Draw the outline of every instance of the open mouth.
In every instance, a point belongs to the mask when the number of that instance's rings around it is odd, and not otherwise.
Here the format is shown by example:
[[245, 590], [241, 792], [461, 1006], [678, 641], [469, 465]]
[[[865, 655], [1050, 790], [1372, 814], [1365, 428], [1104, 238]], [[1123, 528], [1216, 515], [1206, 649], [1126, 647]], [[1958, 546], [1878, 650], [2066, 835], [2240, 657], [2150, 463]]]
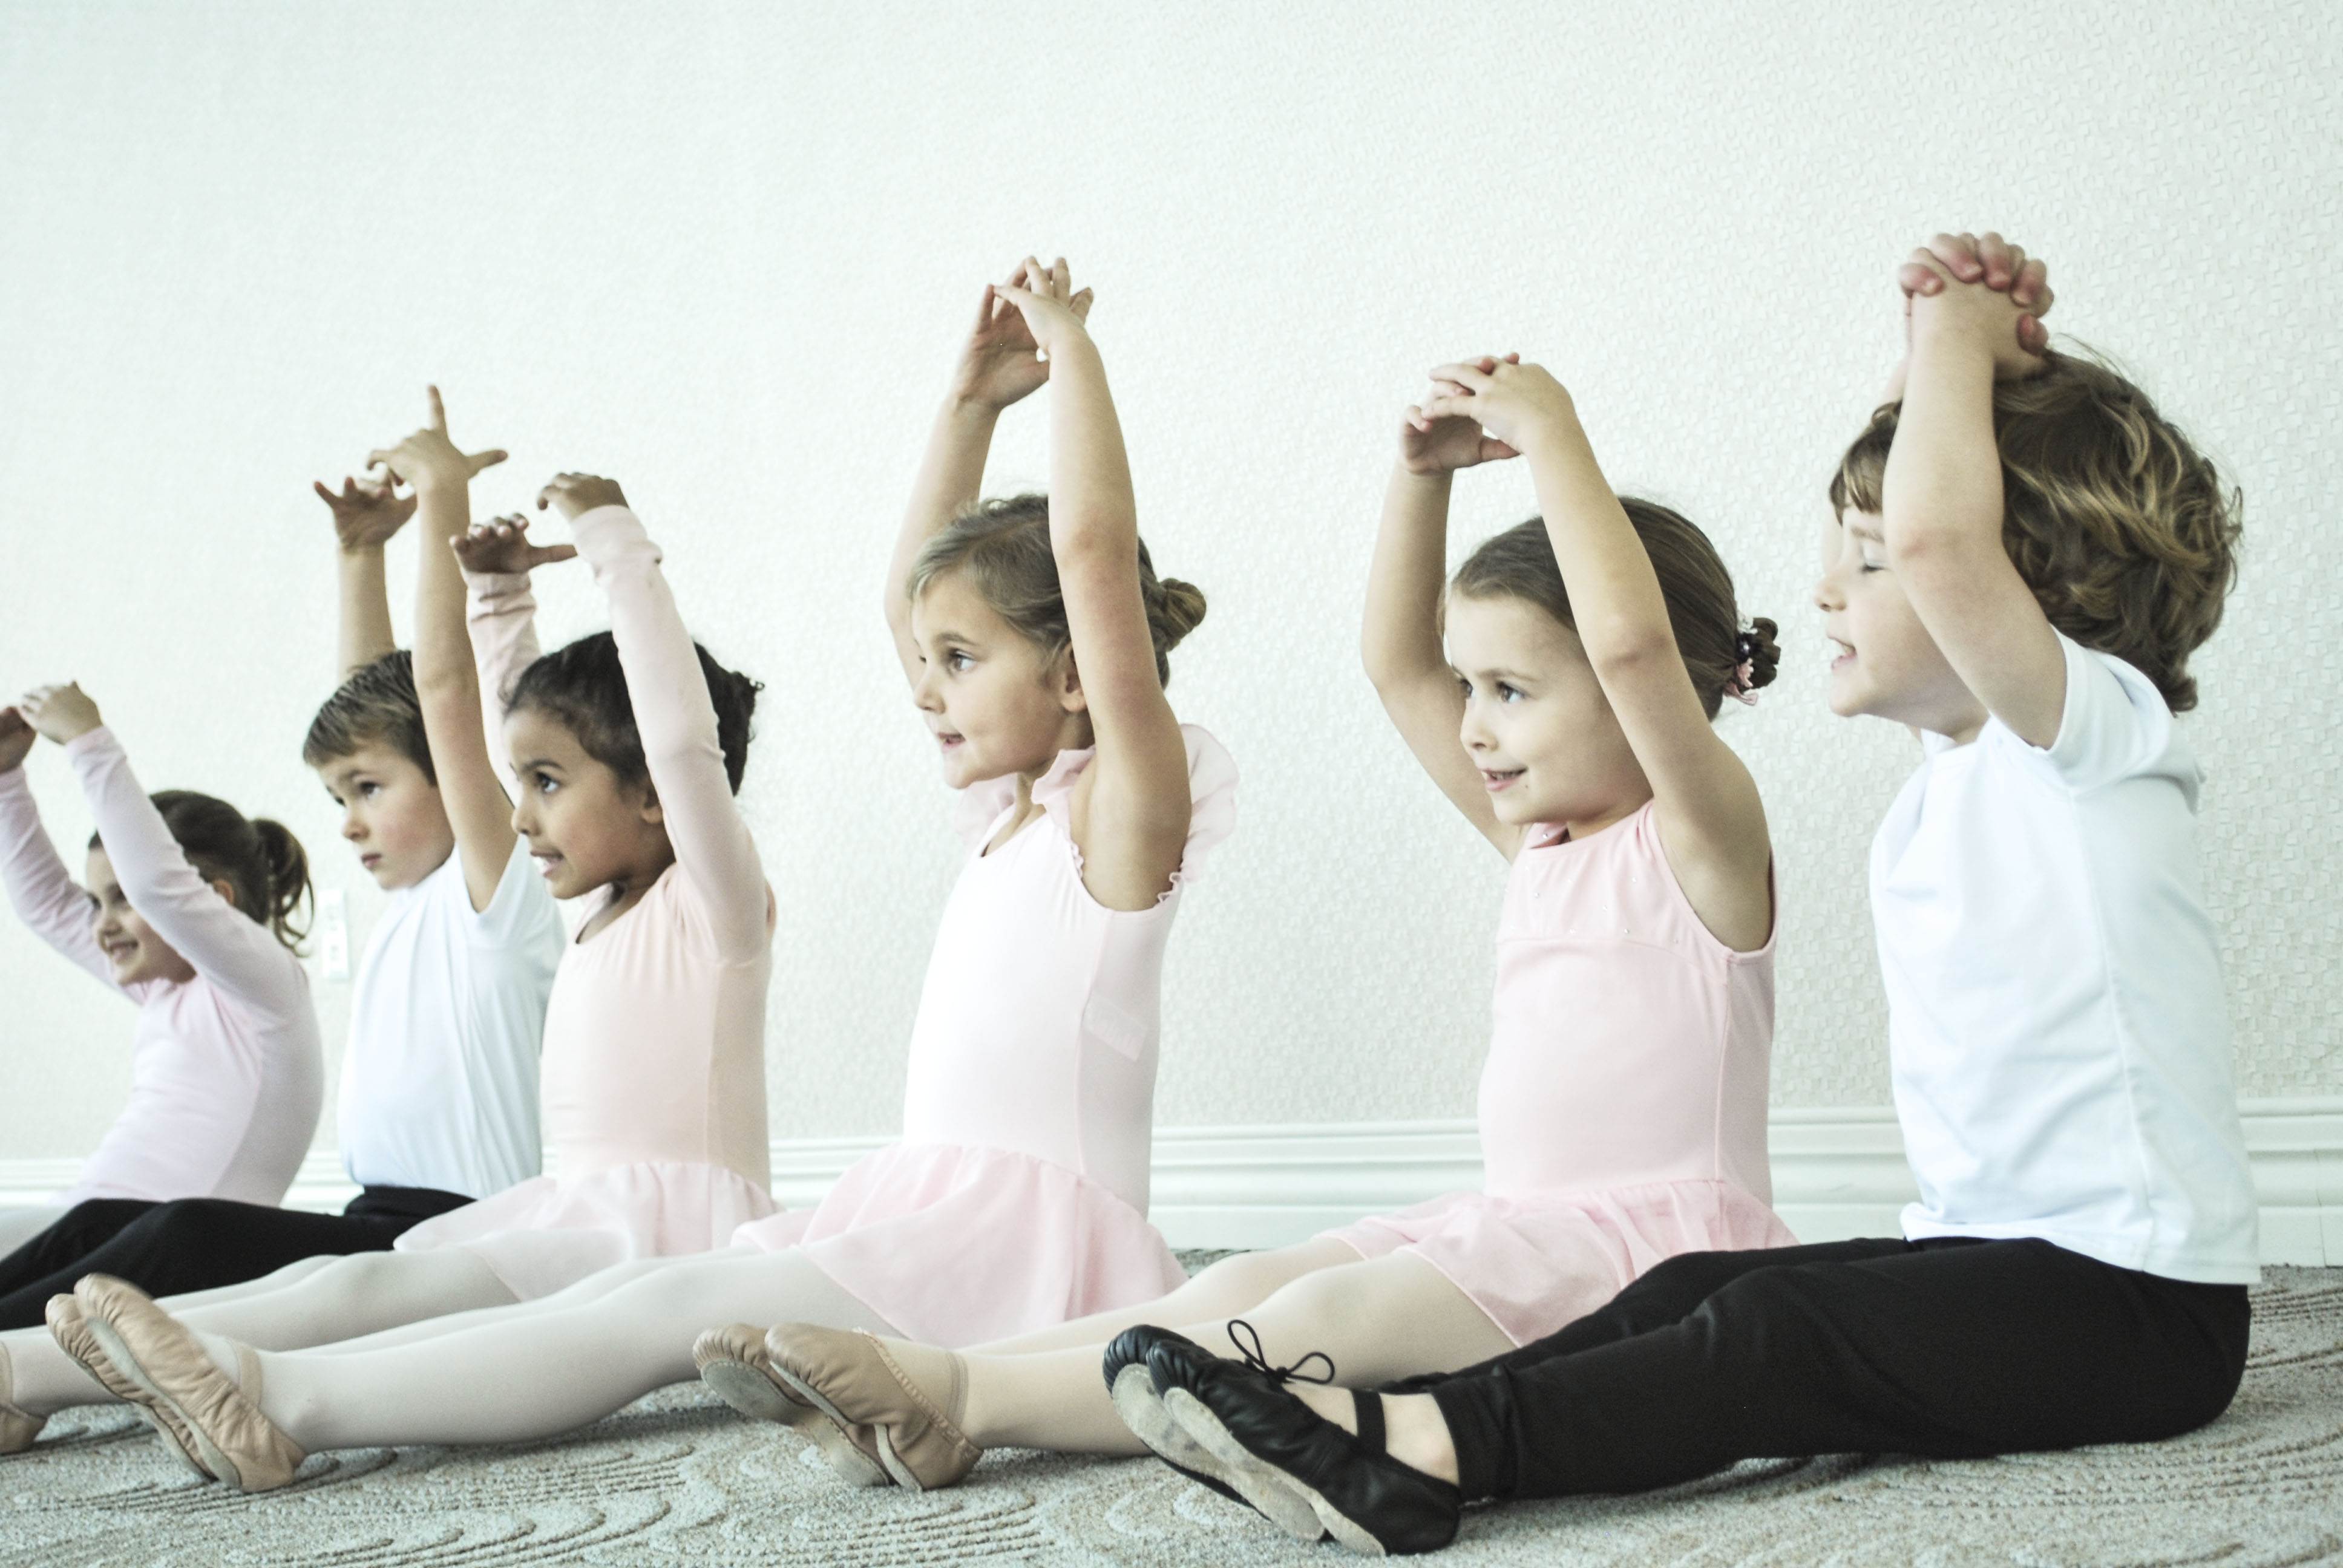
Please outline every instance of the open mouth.
[[1488, 790], [1493, 793], [1501, 791], [1519, 779], [1524, 774], [1525, 769], [1501, 770], [1483, 769], [1481, 772]]
[[361, 867], [369, 871], [374, 870], [381, 862], [383, 856], [378, 852], [367, 852], [360, 855]]
[[103, 949], [111, 962], [118, 966], [127, 965], [136, 958], [138, 949], [136, 942], [120, 941], [102, 944]]
[[558, 875], [560, 869], [566, 863], [565, 857], [558, 852], [544, 852], [531, 851], [532, 858], [536, 862], [540, 876], [548, 879]]
[[964, 736], [955, 732], [937, 731], [934, 736], [943, 752], [949, 752], [965, 744]]
[[1852, 646], [1835, 638], [1828, 638], [1833, 652], [1828, 667], [1835, 671], [1852, 662], [1855, 655]]

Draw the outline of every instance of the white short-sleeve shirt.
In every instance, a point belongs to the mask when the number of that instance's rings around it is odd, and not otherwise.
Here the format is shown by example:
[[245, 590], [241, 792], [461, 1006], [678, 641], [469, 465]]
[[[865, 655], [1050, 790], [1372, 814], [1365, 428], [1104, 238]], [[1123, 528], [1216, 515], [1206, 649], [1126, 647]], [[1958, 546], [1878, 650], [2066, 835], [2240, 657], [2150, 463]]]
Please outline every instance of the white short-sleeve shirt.
[[2215, 931], [2200, 894], [2195, 818], [2201, 771], [2155, 686], [2132, 666], [2063, 638], [2067, 689], [2060, 731], [2047, 750], [2028, 744], [1996, 719], [1967, 747], [1929, 735], [1926, 759], [1895, 800], [1872, 845], [1870, 885], [1889, 1017], [1896, 1107], [1920, 1197], [1902, 1216], [1906, 1237], [2039, 1238], [2116, 1266], [2196, 1282], [2250, 1282], [2258, 1279], [2257, 1208], [2236, 1108], [2227, 1020]]
[[536, 1176], [539, 1172], [538, 1064], [547, 1000], [565, 942], [558, 908], [521, 842], [518, 841], [487, 910], [473, 910], [458, 853], [413, 887], [397, 890], [372, 932], [357, 976], [338, 1095], [338, 1137], [346, 1171], [359, 1185], [427, 1188], [478, 1199]]

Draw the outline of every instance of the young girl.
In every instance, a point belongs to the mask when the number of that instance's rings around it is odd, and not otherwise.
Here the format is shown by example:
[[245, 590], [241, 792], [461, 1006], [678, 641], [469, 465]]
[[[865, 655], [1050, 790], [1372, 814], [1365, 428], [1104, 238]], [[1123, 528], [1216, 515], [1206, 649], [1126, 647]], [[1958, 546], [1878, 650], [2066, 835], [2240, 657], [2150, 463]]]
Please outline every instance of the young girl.
[[[1171, 1423], [1243, 1487], [1365, 1553], [1433, 1550], [1453, 1537], [1463, 1500], [1634, 1491], [1684, 1481], [1747, 1457], [1881, 1451], [1953, 1458], [2167, 1437], [2206, 1423], [2227, 1406], [2242, 1373], [2256, 1263], [2256, 1207], [2231, 1088], [2217, 941], [2198, 894], [2193, 816], [2200, 773], [2172, 717], [2196, 701], [2186, 658], [2216, 628], [2233, 575], [2237, 519], [2217, 473], [2137, 389], [2097, 363], [2042, 352], [2043, 269], [1991, 235], [1941, 236], [1906, 266], [1912, 337], [1902, 404], [1884, 407], [1842, 460], [1818, 603], [1834, 643], [1833, 710], [1885, 718], [1921, 732], [1926, 754], [1874, 839], [1871, 873], [1897, 1106], [1921, 1199], [1905, 1211], [1904, 1238], [1674, 1260], [1561, 1333], [1484, 1365], [1387, 1392], [1284, 1388], [1168, 1335], [1142, 1332], [1127, 1347]], [[1488, 377], [1473, 376], [1442, 407], [1481, 405]]]
[[[1513, 365], [1444, 371], [1487, 386], [1487, 403], [1410, 410], [1372, 571], [1364, 641], [1368, 669], [1403, 738], [1433, 779], [1513, 868], [1501, 924], [1494, 1032], [1479, 1093], [1487, 1190], [1450, 1195], [1286, 1249], [1226, 1260], [1161, 1302], [962, 1355], [785, 1323], [766, 1342], [779, 1380], [830, 1420], [829, 1452], [872, 1448], [899, 1483], [929, 1487], [954, 1483], [993, 1444], [1127, 1453], [1176, 1438], [1131, 1385], [1098, 1385], [1101, 1345], [1139, 1322], [1188, 1323], [1222, 1354], [1284, 1358], [1309, 1349], [1372, 1381], [1463, 1365], [1542, 1336], [1598, 1306], [1659, 1260], [1688, 1251], [1777, 1245], [1793, 1240], [1770, 1210], [1765, 1131], [1775, 904], [1765, 818], [1751, 776], [1710, 727], [1720, 702], [1772, 678], [1771, 622], [1742, 630], [1727, 574], [1702, 534], [1671, 511], [1612, 495], [1562, 388], [1538, 369]], [[1443, 597], [1445, 519], [1453, 469], [1527, 453], [1545, 514], [1476, 550]]]
[[[56, 1207], [0, 1213], [1, 1297], [39, 1275], [36, 1236], [77, 1204], [149, 1205], [179, 1198], [216, 1196], [270, 1206], [280, 1201], [307, 1150], [321, 1104], [322, 1057], [307, 975], [296, 957], [293, 915], [309, 891], [306, 853], [289, 831], [271, 819], [248, 820], [224, 801], [185, 790], [146, 795], [96, 706], [75, 685], [42, 687], [0, 712], [0, 872], [18, 916], [61, 953], [139, 1004], [130, 1101]], [[98, 827], [89, 845], [86, 889], [75, 885], [43, 829], [22, 765], [39, 733], [64, 746]]]
[[[756, 683], [723, 668], [690, 641], [658, 569], [659, 551], [608, 479], [562, 474], [539, 497], [561, 507], [611, 603], [613, 628], [528, 664], [507, 697], [506, 739], [523, 789], [512, 818], [557, 898], [595, 896], [561, 963], [548, 1008], [543, 1079], [548, 1130], [561, 1156], [561, 1175], [532, 1180], [406, 1231], [394, 1251], [300, 1262], [253, 1284], [176, 1300], [194, 1323], [276, 1349], [319, 1344], [450, 1313], [545, 1295], [625, 1259], [719, 1247], [739, 1224], [770, 1214], [763, 1076], [763, 1011], [774, 910], [753, 843], [731, 798], [744, 770]], [[531, 548], [516, 518], [469, 535], [475, 628], [486, 688], [498, 689], [494, 672], [518, 663], [500, 646], [529, 638], [526, 570], [571, 552]], [[119, 1339], [101, 1310], [85, 1324], [72, 1297], [58, 1297], [49, 1315], [63, 1347], [89, 1365]], [[93, 1397], [88, 1379], [42, 1369], [42, 1402], [53, 1407]], [[138, 1388], [93, 1366], [101, 1385], [120, 1397]], [[251, 1457], [247, 1484], [269, 1475], [266, 1457]], [[17, 1365], [18, 1403], [37, 1411], [25, 1397], [26, 1364]], [[173, 1436], [197, 1452], [194, 1437], [165, 1420]]]
[[[970, 853], [941, 922], [913, 1037], [903, 1141], [850, 1170], [820, 1208], [746, 1225], [727, 1251], [613, 1268], [542, 1302], [383, 1334], [307, 1355], [258, 1355], [227, 1339], [191, 1337], [151, 1304], [93, 1282], [78, 1293], [111, 1316], [92, 1362], [187, 1433], [185, 1451], [251, 1489], [281, 1482], [305, 1449], [393, 1442], [500, 1441], [559, 1432], [694, 1372], [694, 1339], [730, 1318], [787, 1316], [966, 1343], [1157, 1297], [1182, 1276], [1144, 1213], [1161, 961], [1186, 881], [1233, 820], [1234, 766], [1208, 735], [1179, 725], [1163, 696], [1170, 650], [1202, 616], [1202, 596], [1185, 583], [1157, 580], [1141, 541], [1111, 402], [1064, 269], [1029, 263], [1011, 284], [989, 293], [922, 473], [890, 576], [887, 604], [916, 700], [939, 742]], [[974, 504], [998, 411], [1054, 379], [1053, 497]], [[760, 1330], [713, 1333], [702, 1358], [736, 1399], [770, 1408], [782, 1399], [761, 1372]]]

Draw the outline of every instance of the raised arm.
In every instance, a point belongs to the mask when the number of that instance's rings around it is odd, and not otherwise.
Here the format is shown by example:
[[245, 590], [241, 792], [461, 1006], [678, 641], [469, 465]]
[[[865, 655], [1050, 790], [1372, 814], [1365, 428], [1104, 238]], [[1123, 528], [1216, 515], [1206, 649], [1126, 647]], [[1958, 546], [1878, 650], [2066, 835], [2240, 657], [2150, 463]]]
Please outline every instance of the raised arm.
[[1498, 819], [1483, 780], [1459, 738], [1465, 702], [1443, 646], [1438, 618], [1446, 578], [1446, 525], [1454, 469], [1517, 455], [1512, 447], [1485, 435], [1476, 421], [1463, 417], [1431, 418], [1411, 405], [1402, 427], [1400, 457], [1390, 480], [1370, 571], [1361, 648], [1366, 672], [1393, 724], [1423, 768], [1453, 804], [1509, 859], [1519, 851], [1523, 830]]
[[1771, 929], [1770, 843], [1762, 801], [1747, 768], [1716, 733], [1682, 659], [1656, 572], [1596, 459], [1567, 390], [1538, 366], [1487, 358], [1437, 367], [1433, 380], [1447, 388], [1426, 405], [1426, 413], [1467, 416], [1525, 456], [1584, 654], [1653, 791], [1662, 839], [1684, 895], [1718, 939], [1744, 951], [1763, 946]]
[[1090, 892], [1110, 909], [1150, 908], [1170, 886], [1185, 851], [1192, 809], [1185, 743], [1161, 685], [1140, 582], [1135, 506], [1125, 448], [1099, 352], [1078, 312], [1062, 257], [1049, 269], [1029, 257], [1021, 284], [1003, 285], [996, 291], [1021, 314], [1050, 360], [1052, 384], [1050, 528], [1073, 655], [1097, 752], [1076, 788], [1071, 825]]
[[0, 708], [0, 876], [11, 906], [25, 923], [59, 953], [112, 987], [112, 968], [93, 933], [91, 898], [71, 877], [44, 829], [22, 764], [37, 735], [15, 707]]
[[428, 423], [394, 447], [377, 450], [368, 460], [413, 487], [419, 508], [422, 539], [414, 652], [414, 678], [431, 759], [473, 910], [486, 910], [507, 869], [517, 837], [511, 824], [512, 807], [484, 729], [482, 693], [466, 622], [466, 588], [454, 545], [470, 534], [469, 478], [507, 457], [500, 449], [467, 456], [449, 440], [441, 397], [436, 386], [427, 389]]
[[[955, 367], [950, 390], [937, 415], [888, 571], [884, 609], [908, 678], [916, 685], [921, 669], [904, 589], [917, 558], [928, 540], [979, 498], [990, 445], [1001, 412], [1045, 384], [1050, 370], [1022, 315], [989, 285]], [[1072, 297], [1071, 306], [1078, 317], [1087, 317], [1092, 296], [1087, 288]], [[1011, 276], [1011, 285], [1026, 280], [1022, 264]]]
[[[1958, 257], [1966, 236], [1943, 236], [1905, 264], [1910, 344], [1901, 410], [1882, 480], [1882, 528], [1887, 564], [1923, 625], [1960, 679], [1987, 711], [2031, 745], [2046, 748], [2056, 739], [2066, 699], [2065, 659], [2056, 634], [2007, 554], [2002, 537], [2005, 500], [1993, 413], [1994, 383], [2037, 373], [2043, 367], [2039, 319], [2029, 332], [2025, 321], [2048, 308], [2041, 266], [1988, 233], [1978, 248], [1989, 259], [1963, 267]], [[1988, 268], [2017, 281], [1996, 290]]]
[[751, 960], [767, 946], [769, 896], [757, 849], [730, 792], [713, 703], [693, 642], [660, 570], [661, 551], [632, 512], [616, 483], [591, 476], [563, 474], [546, 487], [538, 504], [555, 501], [570, 518], [574, 538], [609, 602], [613, 633], [649, 770], [678, 863], [703, 900], [721, 958], [735, 962]]
[[261, 923], [239, 910], [188, 862], [92, 701], [75, 686], [41, 688], [26, 697], [27, 717], [45, 736], [65, 746], [124, 894], [144, 920], [206, 979], [262, 1017], [281, 1020], [311, 1005], [298, 960]]
[[312, 487], [331, 510], [337, 538], [339, 599], [337, 684], [396, 648], [386, 585], [383, 548], [417, 508], [416, 497], [398, 498], [391, 483], [364, 483], [347, 476], [339, 494], [315, 481]]

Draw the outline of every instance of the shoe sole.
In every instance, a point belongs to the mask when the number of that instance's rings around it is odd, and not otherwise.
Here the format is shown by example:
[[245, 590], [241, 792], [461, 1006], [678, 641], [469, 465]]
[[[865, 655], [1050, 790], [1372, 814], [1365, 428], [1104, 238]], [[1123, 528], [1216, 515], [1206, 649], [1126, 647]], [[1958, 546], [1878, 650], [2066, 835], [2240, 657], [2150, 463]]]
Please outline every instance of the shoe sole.
[[1261, 1506], [1247, 1493], [1216, 1455], [1196, 1442], [1169, 1413], [1145, 1364], [1135, 1362], [1121, 1369], [1110, 1393], [1115, 1411], [1133, 1434], [1172, 1468], [1222, 1492], [1263, 1515], [1285, 1533], [1315, 1543], [1325, 1533], [1307, 1504], [1291, 1493], [1281, 1492], [1274, 1500], [1281, 1505], [1277, 1513]]
[[926, 1489], [894, 1458], [883, 1427], [877, 1433], [882, 1463], [875, 1464], [849, 1434], [852, 1423], [830, 1401], [777, 1362], [772, 1372], [800, 1403], [812, 1407], [825, 1419], [822, 1422], [790, 1422], [809, 1436], [831, 1468], [848, 1485], [860, 1488], [900, 1484], [922, 1493]]
[[745, 1362], [730, 1359], [714, 1359], [700, 1366], [700, 1378], [733, 1409], [754, 1419], [789, 1426], [797, 1425], [797, 1417], [807, 1410], [781, 1392], [761, 1370]]
[[[1379, 1557], [1388, 1554], [1382, 1543], [1332, 1505], [1322, 1494], [1280, 1468], [1261, 1459], [1232, 1436], [1211, 1408], [1185, 1388], [1175, 1387], [1163, 1392], [1162, 1402], [1169, 1415], [1220, 1462], [1248, 1502], [1298, 1538], [1316, 1542], [1325, 1533], [1356, 1554]], [[1297, 1500], [1306, 1505], [1315, 1528], [1306, 1536], [1284, 1522], [1294, 1513], [1290, 1504]]]
[[243, 1488], [238, 1468], [147, 1374], [106, 1318], [83, 1312], [82, 1326], [95, 1340], [116, 1375], [134, 1386], [144, 1397], [139, 1411], [177, 1456], [204, 1476]]

